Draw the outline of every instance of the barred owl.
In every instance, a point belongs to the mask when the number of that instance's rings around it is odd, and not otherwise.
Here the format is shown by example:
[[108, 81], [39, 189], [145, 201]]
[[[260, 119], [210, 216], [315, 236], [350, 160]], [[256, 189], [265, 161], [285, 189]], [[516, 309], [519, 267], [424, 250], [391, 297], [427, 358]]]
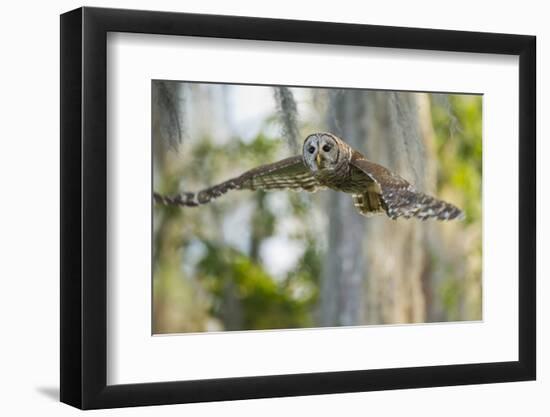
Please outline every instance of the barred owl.
[[323, 189], [330, 189], [351, 194], [355, 206], [360, 214], [368, 216], [384, 213], [392, 219], [415, 217], [424, 220], [431, 218], [442, 220], [462, 219], [464, 215], [460, 209], [453, 205], [418, 191], [406, 180], [382, 166], [370, 161], [362, 154], [331, 133], [315, 133], [306, 138], [303, 145], [302, 155], [290, 157], [271, 164], [263, 165], [248, 171], [239, 176], [195, 193], [185, 192], [175, 196], [163, 196], [154, 192], [154, 199], [159, 204], [173, 205], [193, 207], [208, 203], [231, 190], [278, 190], [287, 189], [312, 192]]

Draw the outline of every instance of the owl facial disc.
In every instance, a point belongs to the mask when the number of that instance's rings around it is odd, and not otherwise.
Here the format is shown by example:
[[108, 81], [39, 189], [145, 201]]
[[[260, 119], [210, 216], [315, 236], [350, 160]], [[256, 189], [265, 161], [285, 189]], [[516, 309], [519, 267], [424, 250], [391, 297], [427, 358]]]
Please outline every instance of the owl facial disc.
[[334, 170], [338, 163], [340, 151], [337, 140], [333, 135], [326, 133], [316, 133], [307, 137], [304, 142], [303, 151], [303, 158], [306, 165], [313, 172], [325, 170]]

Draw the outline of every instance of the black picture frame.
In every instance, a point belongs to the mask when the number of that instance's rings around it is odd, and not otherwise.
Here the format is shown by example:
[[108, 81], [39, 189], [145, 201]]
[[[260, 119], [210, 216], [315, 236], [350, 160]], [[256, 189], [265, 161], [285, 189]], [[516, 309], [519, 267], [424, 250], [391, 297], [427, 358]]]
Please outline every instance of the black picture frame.
[[[395, 27], [196, 14], [95, 8], [84, 7], [61, 15], [61, 307], [61, 401], [79, 408], [88, 409], [334, 393], [532, 380], [536, 378], [536, 119], [536, 38], [532, 36]], [[519, 293], [519, 361], [504, 362], [265, 376], [118, 385], [107, 386], [107, 258], [107, 182], [106, 41], [108, 32], [121, 32], [344, 45], [516, 55], [519, 59]]]

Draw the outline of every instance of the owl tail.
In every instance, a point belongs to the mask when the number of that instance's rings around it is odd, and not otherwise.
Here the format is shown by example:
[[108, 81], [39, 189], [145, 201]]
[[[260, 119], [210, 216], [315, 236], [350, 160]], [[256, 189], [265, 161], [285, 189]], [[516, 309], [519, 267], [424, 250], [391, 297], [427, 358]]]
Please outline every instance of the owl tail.
[[463, 212], [457, 207], [452, 204], [446, 202], [427, 195], [423, 195], [425, 202], [415, 214], [415, 217], [425, 221], [428, 218], [434, 218], [438, 220], [464, 220], [465, 216]]
[[399, 217], [409, 218], [414, 217], [424, 220], [431, 218], [439, 220], [464, 220], [465, 216], [463, 212], [457, 207], [451, 204], [433, 197], [426, 194], [416, 192], [404, 199], [398, 205], [388, 208], [387, 212], [390, 218], [395, 219]]

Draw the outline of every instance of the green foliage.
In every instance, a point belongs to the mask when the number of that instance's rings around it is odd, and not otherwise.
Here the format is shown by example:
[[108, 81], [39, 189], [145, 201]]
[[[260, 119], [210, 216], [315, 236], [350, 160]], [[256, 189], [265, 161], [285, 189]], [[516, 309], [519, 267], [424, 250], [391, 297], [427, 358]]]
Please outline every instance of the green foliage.
[[456, 203], [465, 210], [466, 220], [461, 232], [465, 248], [465, 259], [451, 259], [452, 266], [445, 269], [443, 279], [437, 290], [448, 320], [456, 320], [463, 318], [481, 318], [481, 291], [476, 289], [481, 288], [481, 266], [482, 248], [481, 244], [482, 200], [482, 95], [451, 95], [439, 96], [433, 95], [432, 100], [432, 117], [434, 130], [436, 134], [436, 149], [438, 160], [438, 193], [442, 195], [451, 194]]
[[242, 319], [238, 327], [248, 329], [267, 329], [305, 327], [310, 326], [312, 322], [309, 313], [309, 309], [314, 297], [310, 294], [301, 294], [294, 291], [295, 284], [300, 281], [310, 282], [311, 278], [306, 269], [301, 270], [298, 274], [288, 277], [280, 282], [275, 281], [258, 263], [252, 261], [247, 255], [229, 247], [212, 242], [205, 242], [207, 246], [207, 252], [198, 265], [197, 271], [199, 279], [214, 299], [210, 313], [223, 321], [228, 312], [224, 310], [226, 303], [223, 301], [230, 297], [238, 301]]
[[472, 223], [480, 220], [481, 214], [482, 151], [482, 97], [477, 95], [449, 95], [447, 96], [439, 96], [439, 100], [432, 100], [432, 116], [436, 139], [439, 172], [438, 173], [438, 189], [444, 191], [449, 188], [460, 194], [460, 205], [465, 209], [467, 222]]
[[[157, 259], [158, 270], [156, 274], [155, 293], [163, 297], [154, 303], [161, 304], [162, 300], [182, 301], [185, 292], [202, 294], [208, 301], [201, 304], [207, 308], [203, 313], [215, 319], [225, 330], [291, 328], [308, 327], [314, 324], [313, 315], [318, 295], [318, 281], [321, 265], [315, 242], [303, 232], [297, 233], [292, 238], [304, 243], [304, 252], [294, 268], [283, 277], [273, 277], [265, 269], [259, 255], [261, 245], [264, 240], [275, 235], [282, 213], [274, 213], [267, 203], [267, 193], [259, 191], [254, 193], [243, 192], [237, 196], [228, 195], [215, 204], [203, 207], [199, 210], [182, 210], [176, 207], [159, 207], [158, 212], [163, 214], [163, 222], [157, 229], [155, 244], [157, 251], [164, 246], [175, 249], [176, 241], [180, 250], [178, 254], [172, 252], [161, 259]], [[244, 166], [254, 166], [283, 157], [284, 143], [261, 132], [249, 142], [236, 137], [225, 143], [217, 143], [205, 136], [192, 147], [184, 165], [176, 177], [185, 179], [183, 186], [202, 187], [227, 178], [229, 172], [237, 168], [240, 175]], [[236, 207], [231, 202], [232, 197], [239, 197], [239, 204], [250, 203], [254, 206], [249, 224], [247, 251], [242, 251], [223, 241], [221, 226], [224, 216]], [[285, 194], [280, 197], [289, 199], [290, 210], [285, 215], [285, 219], [293, 216], [302, 220], [309, 215], [309, 197], [296, 193]], [[193, 242], [200, 242], [205, 249], [191, 270], [180, 271], [180, 278], [174, 272], [174, 259], [185, 260]], [[168, 242], [168, 231], [175, 232], [173, 218], [178, 219], [177, 228], [185, 227], [186, 232], [175, 233], [174, 240]], [[160, 188], [174, 193], [180, 186], [172, 181]]]

